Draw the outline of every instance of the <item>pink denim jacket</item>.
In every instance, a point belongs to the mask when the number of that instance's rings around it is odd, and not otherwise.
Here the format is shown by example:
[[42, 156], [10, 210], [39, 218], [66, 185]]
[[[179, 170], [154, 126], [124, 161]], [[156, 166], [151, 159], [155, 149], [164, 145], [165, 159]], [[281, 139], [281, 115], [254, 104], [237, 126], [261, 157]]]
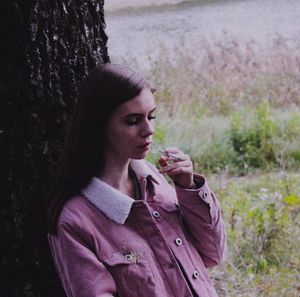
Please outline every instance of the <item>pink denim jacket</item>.
[[130, 166], [137, 176], [142, 190], [142, 200], [135, 200], [116, 190], [99, 179], [94, 177], [86, 188], [82, 190], [80, 195], [74, 197], [66, 203], [59, 218], [57, 235], [49, 234], [48, 238], [54, 261], [66, 293], [70, 297], [178, 297], [216, 297], [217, 294], [208, 275], [206, 267], [218, 265], [224, 257], [226, 246], [225, 231], [218, 203], [214, 194], [209, 188], [203, 176], [195, 174], [195, 178], [201, 186], [197, 189], [186, 189], [175, 186], [175, 189], [170, 185], [154, 166], [142, 160], [132, 160]]

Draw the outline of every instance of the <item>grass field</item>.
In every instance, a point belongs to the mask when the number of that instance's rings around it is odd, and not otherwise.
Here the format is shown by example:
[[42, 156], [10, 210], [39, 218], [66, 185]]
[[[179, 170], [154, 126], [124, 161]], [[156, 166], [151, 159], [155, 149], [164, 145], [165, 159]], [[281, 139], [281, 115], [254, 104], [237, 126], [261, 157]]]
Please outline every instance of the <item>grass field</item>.
[[[255, 296], [300, 297], [300, 108], [300, 40], [285, 40], [279, 37], [268, 49], [262, 49], [256, 43], [245, 43], [232, 39], [215, 42], [208, 42], [204, 40], [198, 48], [191, 51], [183, 46], [178, 46], [171, 58], [162, 48], [159, 61], [152, 61], [152, 68], [145, 74], [157, 86], [158, 118], [156, 124], [155, 145], [149, 159], [155, 163], [157, 156], [155, 152], [160, 148], [168, 146], [178, 146], [191, 155], [196, 171], [205, 174], [220, 201], [227, 228], [228, 238], [228, 256], [223, 265], [210, 271], [220, 296], [229, 297]], [[201, 60], [194, 58], [201, 52]]]

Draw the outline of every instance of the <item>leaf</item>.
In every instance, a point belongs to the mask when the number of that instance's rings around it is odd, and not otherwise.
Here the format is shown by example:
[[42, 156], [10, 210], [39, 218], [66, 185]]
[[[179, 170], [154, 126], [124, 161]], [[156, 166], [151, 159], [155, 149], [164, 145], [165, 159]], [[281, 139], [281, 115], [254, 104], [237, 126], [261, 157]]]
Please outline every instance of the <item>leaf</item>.
[[298, 195], [291, 194], [293, 195], [288, 195], [283, 198], [283, 202], [287, 203], [288, 205], [293, 206], [300, 205], [300, 197], [296, 196]]

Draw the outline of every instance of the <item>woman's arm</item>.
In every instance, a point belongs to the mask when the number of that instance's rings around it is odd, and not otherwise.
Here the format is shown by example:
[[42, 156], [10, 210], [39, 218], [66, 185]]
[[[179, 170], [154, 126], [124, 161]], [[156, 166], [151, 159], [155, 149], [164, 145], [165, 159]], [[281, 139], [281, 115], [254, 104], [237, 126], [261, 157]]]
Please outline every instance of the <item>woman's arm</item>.
[[[226, 252], [226, 233], [218, 201], [214, 193], [210, 190], [204, 177], [198, 174], [193, 173], [193, 165], [189, 156], [185, 154], [177, 148], [173, 147], [165, 150], [165, 157], [161, 158], [160, 162], [161, 166], [160, 172], [168, 175], [174, 182], [179, 204], [183, 218], [186, 223], [193, 238], [197, 249], [202, 257], [203, 261], [207, 267], [218, 265], [222, 260]], [[167, 163], [171, 160], [171, 164]]]
[[195, 189], [186, 189], [179, 186], [175, 186], [176, 191], [181, 212], [184, 219], [194, 240], [195, 245], [201, 256], [206, 266], [209, 267], [220, 264], [226, 253], [226, 233], [224, 223], [222, 219], [221, 212], [216, 196], [209, 188], [204, 177], [196, 174], [194, 174], [195, 183], [199, 185], [203, 185]]
[[49, 234], [48, 237], [49, 243], [53, 258], [62, 283], [68, 297], [113, 297], [116, 293], [116, 286], [112, 277], [103, 264], [98, 260], [96, 256], [79, 236], [74, 227], [67, 223], [59, 223], [57, 229], [57, 235]]

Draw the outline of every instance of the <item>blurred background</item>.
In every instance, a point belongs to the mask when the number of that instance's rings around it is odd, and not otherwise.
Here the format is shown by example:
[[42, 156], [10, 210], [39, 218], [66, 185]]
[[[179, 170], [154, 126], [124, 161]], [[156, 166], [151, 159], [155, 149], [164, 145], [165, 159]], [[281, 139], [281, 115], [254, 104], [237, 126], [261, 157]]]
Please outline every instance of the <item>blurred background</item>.
[[107, 0], [105, 5], [106, 30], [108, 37], [108, 52], [112, 62], [126, 64], [142, 73], [157, 86], [156, 97], [158, 107], [154, 148], [148, 158], [155, 163], [158, 149], [170, 146], [178, 146], [191, 156], [196, 171], [205, 174], [218, 196], [226, 223], [229, 248], [227, 259], [221, 266], [209, 271], [220, 296], [275, 296], [300, 297], [300, 291], [300, 79], [300, 0], [205, 0], [201, 1], [159, 0]]

